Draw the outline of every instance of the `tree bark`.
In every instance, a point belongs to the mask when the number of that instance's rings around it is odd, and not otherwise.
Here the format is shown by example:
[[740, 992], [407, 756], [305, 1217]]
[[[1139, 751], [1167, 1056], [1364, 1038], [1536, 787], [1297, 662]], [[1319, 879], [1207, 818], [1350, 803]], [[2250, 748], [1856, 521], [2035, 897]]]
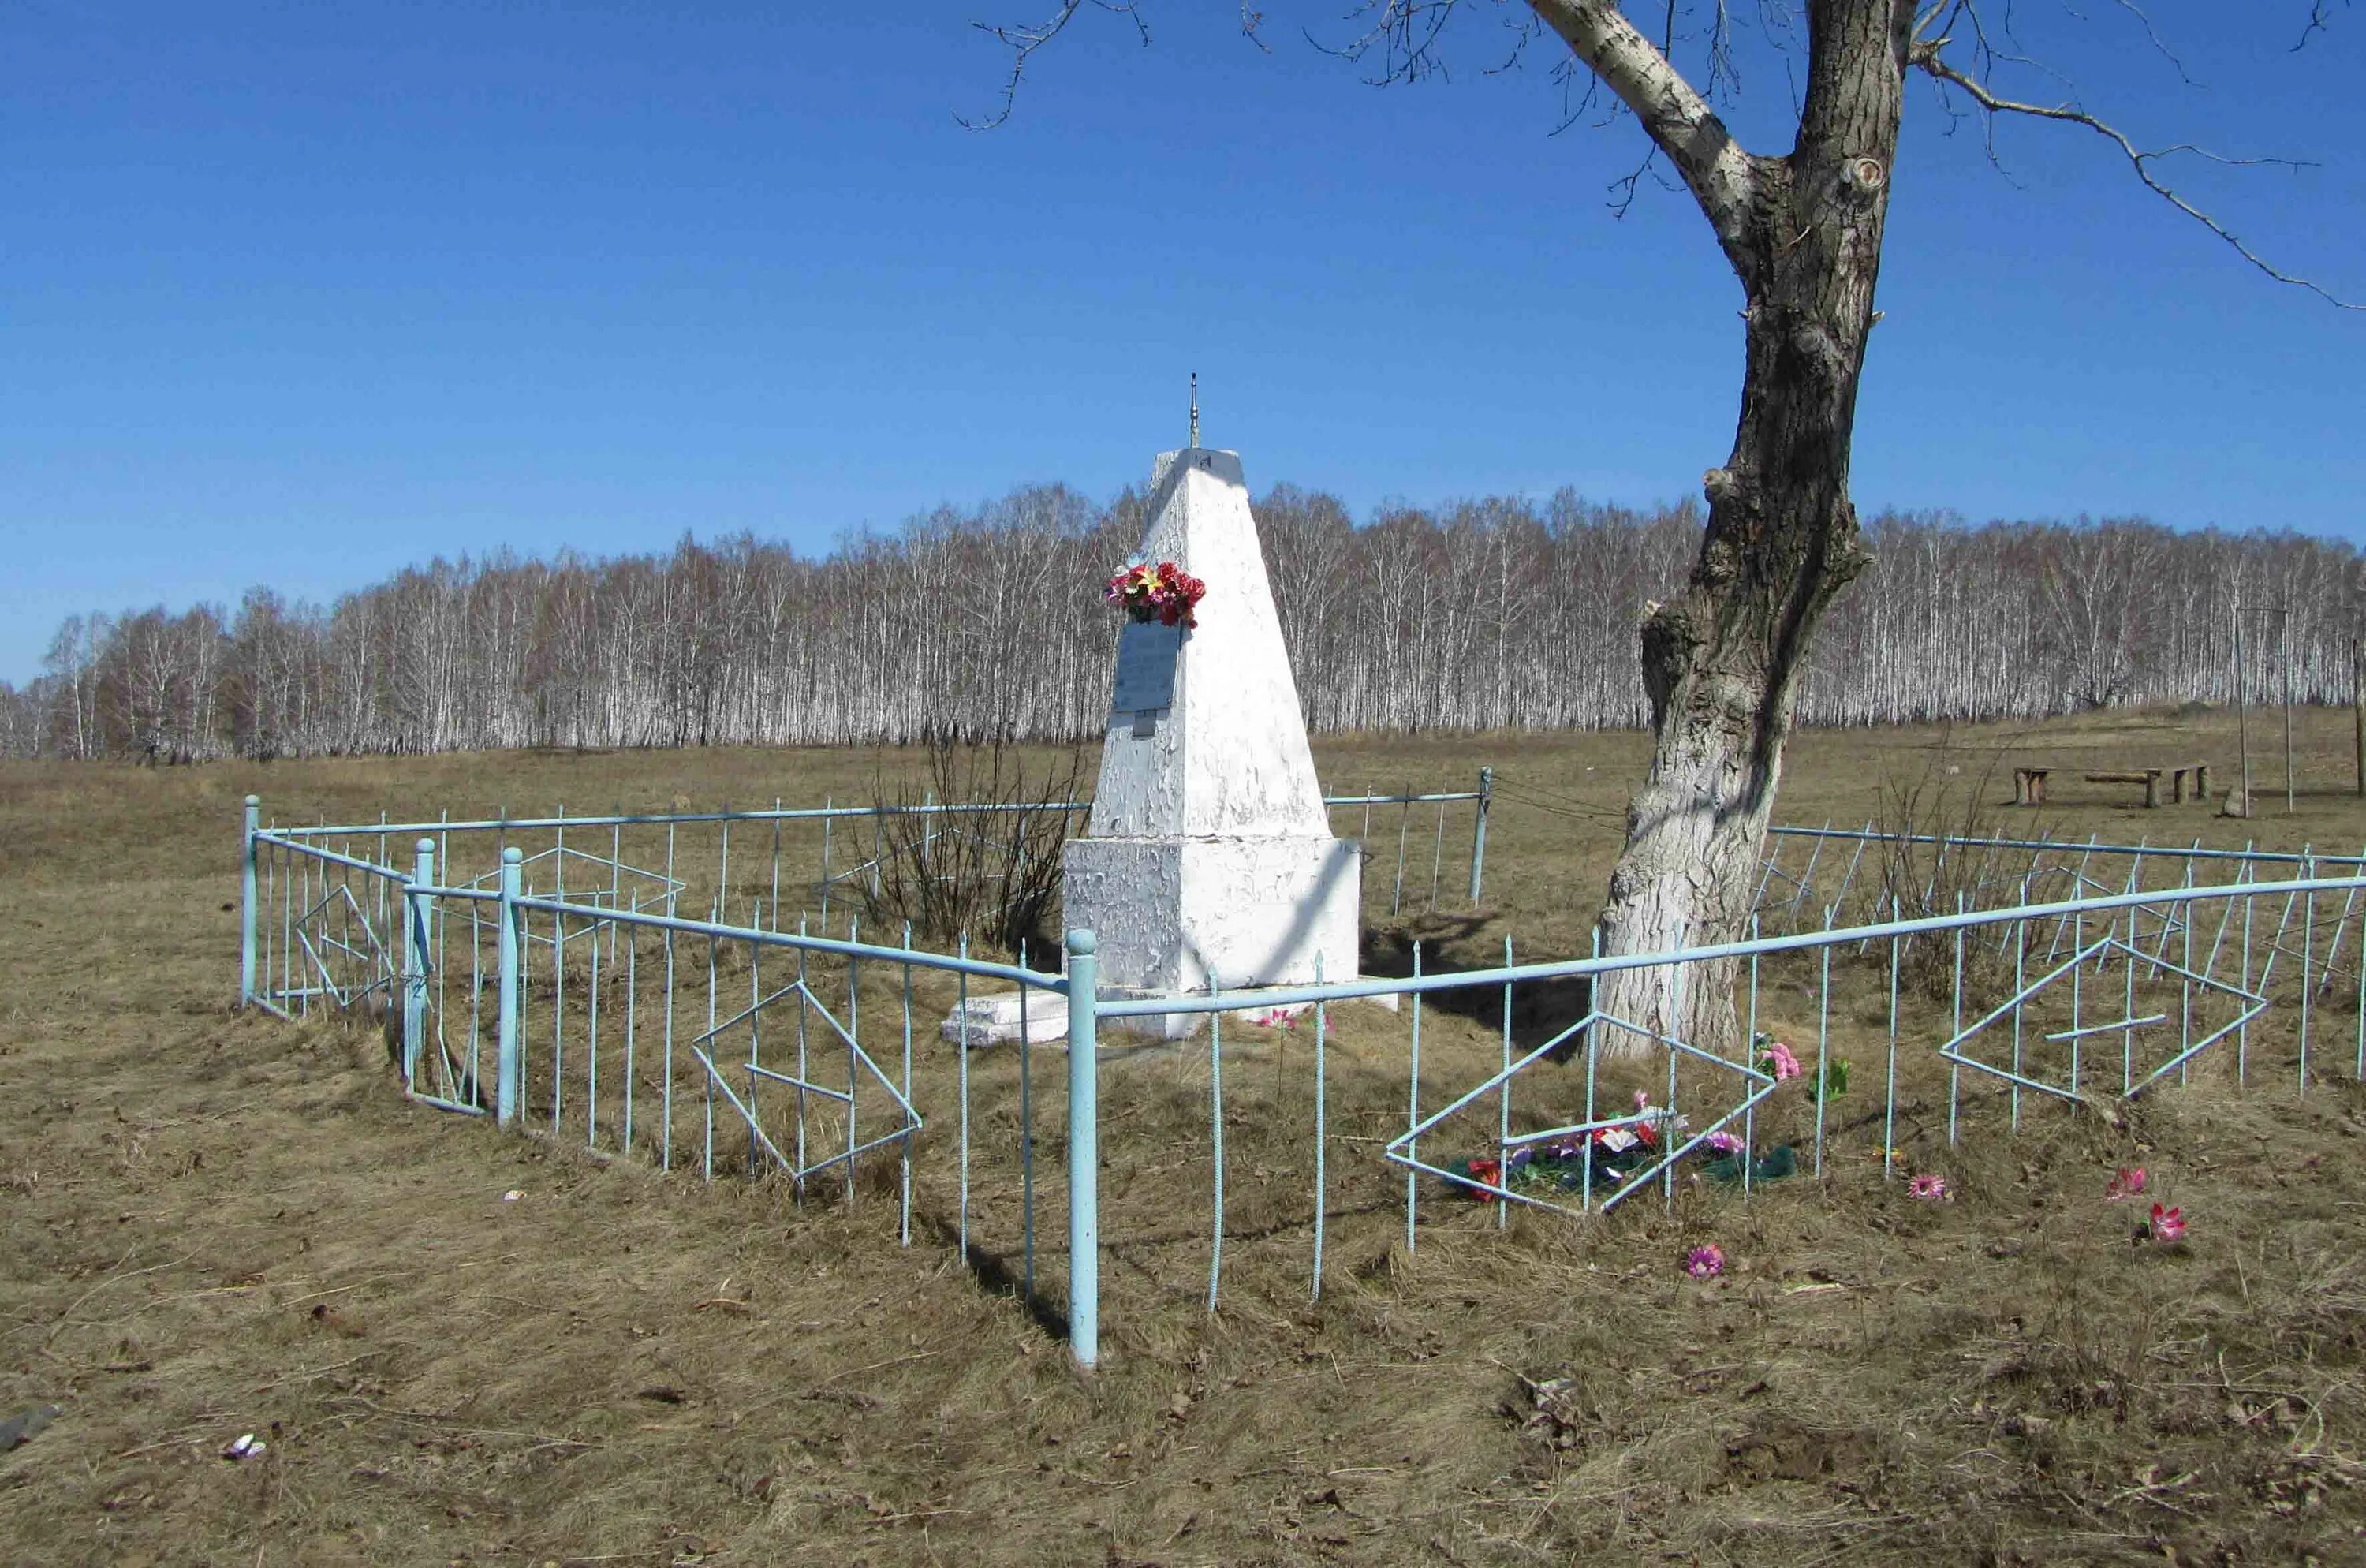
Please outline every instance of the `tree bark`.
[[[1745, 375], [1735, 443], [1727, 463], [1704, 476], [1709, 513], [1697, 561], [1680, 598], [1646, 607], [1639, 644], [1656, 739], [1651, 771], [1630, 804], [1627, 838], [1599, 923], [1603, 953], [1629, 955], [1729, 941], [1746, 934], [1750, 902], [1810, 639], [1834, 595], [1869, 564], [1848, 490], [1855, 401], [1873, 307], [1911, 26], [1911, 8], [1894, 0], [1822, 0], [1809, 6], [1809, 73], [1797, 143], [1786, 158], [1752, 158], [1748, 196], [1731, 220], [1702, 200], [1746, 293]], [[1604, 976], [1594, 1000], [1601, 1012], [1732, 1058], [1746, 1048], [1734, 1002], [1735, 964], [1648, 965]], [[1644, 1048], [1642, 1038], [1616, 1029], [1603, 1032], [1605, 1047]]]

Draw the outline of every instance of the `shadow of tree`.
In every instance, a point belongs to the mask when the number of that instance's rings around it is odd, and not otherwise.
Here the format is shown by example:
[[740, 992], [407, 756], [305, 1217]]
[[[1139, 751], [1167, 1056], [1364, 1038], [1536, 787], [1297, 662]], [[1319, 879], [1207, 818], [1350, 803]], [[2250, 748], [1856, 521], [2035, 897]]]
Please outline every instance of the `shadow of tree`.
[[[1478, 916], [1453, 916], [1438, 914], [1402, 929], [1370, 930], [1364, 934], [1362, 973], [1376, 977], [1409, 977], [1413, 973], [1413, 946], [1421, 943], [1425, 976], [1470, 966], [1484, 919]], [[1535, 1049], [1582, 1019], [1592, 1007], [1592, 980], [1576, 977], [1518, 983], [1510, 987], [1510, 1033], [1515, 1048], [1523, 1053]], [[1505, 989], [1494, 983], [1426, 992], [1424, 1006], [1471, 1020], [1489, 1029], [1502, 1030], [1505, 1021]], [[1567, 1063], [1583, 1049], [1582, 1037], [1573, 1035], [1550, 1052], [1548, 1061]], [[1490, 966], [1502, 963], [1499, 956], [1477, 961]]]

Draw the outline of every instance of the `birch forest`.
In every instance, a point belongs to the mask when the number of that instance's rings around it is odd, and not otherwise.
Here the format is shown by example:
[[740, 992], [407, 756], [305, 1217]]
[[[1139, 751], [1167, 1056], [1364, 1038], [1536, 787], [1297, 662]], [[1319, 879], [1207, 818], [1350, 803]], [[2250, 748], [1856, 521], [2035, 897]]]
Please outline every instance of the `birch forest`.
[[[948, 507], [814, 558], [747, 536], [602, 559], [442, 558], [321, 605], [257, 586], [238, 604], [71, 616], [55, 632], [41, 674], [20, 689], [0, 682], [0, 755], [172, 762], [496, 748], [899, 743], [938, 733], [1063, 740], [1100, 730], [1118, 620], [1098, 592], [1144, 531], [1146, 496], [1129, 490], [1105, 506], [1053, 484], [966, 511]], [[1881, 514], [1865, 525], [1877, 560], [1831, 613], [1799, 705], [1804, 722], [1834, 726], [2041, 715], [2107, 705], [2232, 701], [2238, 604], [2249, 693], [2280, 697], [2286, 664], [2302, 701], [2350, 700], [2353, 638], [2366, 624], [2366, 570], [2348, 543], [2294, 534], [2179, 533], [2140, 519], [1969, 525], [1948, 514]], [[1697, 547], [1702, 517], [1691, 502], [1653, 512], [1592, 503], [1565, 490], [1546, 502], [1490, 498], [1426, 510], [1387, 505], [1358, 525], [1336, 498], [1279, 485], [1255, 505], [1307, 722], [1317, 731], [1634, 728], [1649, 721], [1634, 645], [1644, 604], [1679, 585]]]

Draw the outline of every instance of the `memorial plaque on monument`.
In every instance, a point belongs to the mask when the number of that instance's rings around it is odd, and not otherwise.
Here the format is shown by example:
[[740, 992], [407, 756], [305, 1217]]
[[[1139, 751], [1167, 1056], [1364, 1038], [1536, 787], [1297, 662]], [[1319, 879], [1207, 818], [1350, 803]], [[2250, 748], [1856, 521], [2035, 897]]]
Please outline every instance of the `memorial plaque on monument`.
[[1137, 713], [1165, 709], [1172, 706], [1177, 656], [1183, 629], [1153, 622], [1125, 624], [1121, 632], [1113, 686], [1112, 711]]

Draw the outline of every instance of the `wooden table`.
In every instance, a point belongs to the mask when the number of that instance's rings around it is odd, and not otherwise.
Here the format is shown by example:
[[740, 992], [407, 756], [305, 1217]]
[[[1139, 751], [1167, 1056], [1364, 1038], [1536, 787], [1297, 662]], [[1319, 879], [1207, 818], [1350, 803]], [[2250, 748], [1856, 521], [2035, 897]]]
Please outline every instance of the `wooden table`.
[[[2088, 773], [2083, 775], [2087, 782], [2143, 784], [2145, 789], [2144, 807], [2156, 809], [2160, 804], [2160, 780], [2165, 773], [2170, 777], [2172, 803], [2182, 803], [2187, 797], [2187, 781], [2190, 774], [2193, 782], [2193, 799], [2207, 799], [2209, 766], [2205, 761], [2169, 766]], [[2037, 772], [2037, 797], [2043, 799], [2043, 770], [2017, 770], [2017, 790], [2020, 773]]]

